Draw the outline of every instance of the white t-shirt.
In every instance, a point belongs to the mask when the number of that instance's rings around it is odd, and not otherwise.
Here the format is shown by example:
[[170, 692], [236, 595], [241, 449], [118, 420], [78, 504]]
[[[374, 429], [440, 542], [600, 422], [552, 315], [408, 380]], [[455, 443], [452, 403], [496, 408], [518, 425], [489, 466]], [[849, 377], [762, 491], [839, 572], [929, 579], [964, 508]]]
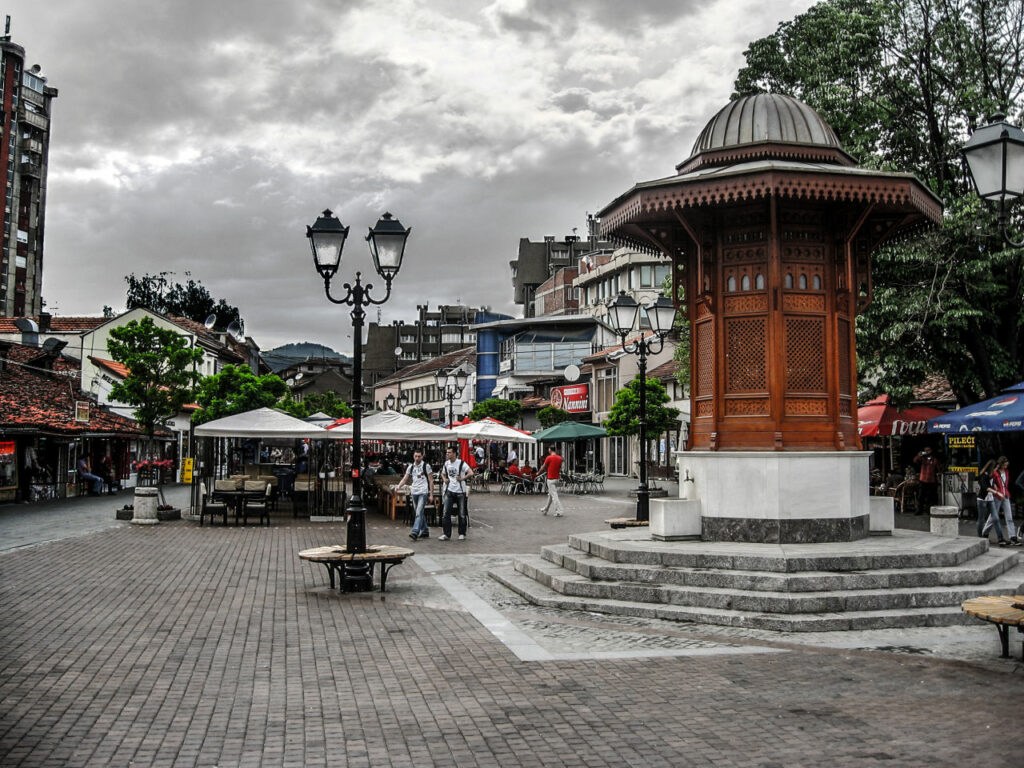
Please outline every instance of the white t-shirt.
[[456, 460], [446, 461], [442, 469], [443, 477], [444, 489], [451, 493], [464, 493], [465, 489], [462, 480], [462, 476], [469, 467], [460, 459], [454, 459]]
[[422, 462], [410, 464], [407, 470], [407, 475], [411, 478], [410, 485], [410, 489], [411, 493], [416, 495], [427, 494], [429, 490], [428, 475], [432, 473], [432, 469], [428, 463], [421, 461]]

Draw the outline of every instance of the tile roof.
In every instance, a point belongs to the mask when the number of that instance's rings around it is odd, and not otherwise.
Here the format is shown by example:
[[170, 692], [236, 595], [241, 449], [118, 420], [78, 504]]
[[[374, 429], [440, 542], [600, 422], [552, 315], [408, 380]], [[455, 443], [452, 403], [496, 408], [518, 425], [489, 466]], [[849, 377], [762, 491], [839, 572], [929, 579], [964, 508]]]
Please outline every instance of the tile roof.
[[378, 387], [395, 383], [419, 376], [430, 374], [443, 369], [457, 367], [469, 362], [475, 363], [476, 347], [466, 347], [433, 358], [404, 367], [385, 379], [378, 381], [375, 386]]
[[91, 404], [89, 422], [75, 421], [75, 402], [91, 399], [80, 390], [80, 371], [77, 361], [59, 355], [53, 356], [42, 353], [41, 349], [12, 344], [3, 355], [3, 365], [0, 371], [0, 434], [43, 432], [49, 434], [142, 436], [145, 432], [137, 422]]
[[670, 379], [674, 378], [679, 370], [680, 366], [679, 362], [674, 360], [670, 360], [661, 364], [650, 370], [647, 374], [648, 378], [655, 378], [661, 380]]
[[[49, 322], [50, 333], [65, 333], [86, 331], [91, 330], [106, 322], [107, 318], [100, 316], [52, 316]], [[21, 318], [9, 317], [0, 317], [0, 333], [19, 333], [20, 329], [16, 328], [15, 321]], [[33, 320], [38, 326], [39, 316], [30, 316], [26, 319]]]
[[89, 360], [99, 367], [104, 368], [123, 379], [129, 377], [130, 371], [125, 365], [118, 362], [93, 356], [89, 356]]

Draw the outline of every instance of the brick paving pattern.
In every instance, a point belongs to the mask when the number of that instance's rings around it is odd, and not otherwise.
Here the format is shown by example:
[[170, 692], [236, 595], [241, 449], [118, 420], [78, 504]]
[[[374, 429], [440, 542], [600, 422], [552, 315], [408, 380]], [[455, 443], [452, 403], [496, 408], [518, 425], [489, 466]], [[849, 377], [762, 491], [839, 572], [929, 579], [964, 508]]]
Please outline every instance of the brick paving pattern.
[[[300, 549], [338, 543], [344, 526], [274, 518], [272, 528], [203, 526], [186, 521], [144, 527], [127, 525], [5, 549], [0, 559], [0, 766], [796, 766], [1020, 766], [1017, 710], [1022, 690], [1021, 663], [999, 659], [993, 630], [978, 663], [919, 654], [799, 644], [786, 636], [545, 611], [528, 606], [485, 580], [485, 568], [510, 552], [532, 552], [574, 530], [594, 530], [610, 511], [628, 512], [628, 505], [567, 496], [567, 518], [534, 520], [536, 500], [480, 496], [475, 499], [478, 518], [467, 542], [418, 541], [412, 548], [477, 592], [544, 643], [593, 650], [628, 647], [713, 651], [705, 655], [523, 662], [416, 563], [416, 558], [392, 571], [386, 592], [345, 595], [327, 590], [325, 569], [297, 558]], [[370, 514], [369, 543], [408, 544], [405, 527]], [[12, 513], [21, 526], [28, 511]]]

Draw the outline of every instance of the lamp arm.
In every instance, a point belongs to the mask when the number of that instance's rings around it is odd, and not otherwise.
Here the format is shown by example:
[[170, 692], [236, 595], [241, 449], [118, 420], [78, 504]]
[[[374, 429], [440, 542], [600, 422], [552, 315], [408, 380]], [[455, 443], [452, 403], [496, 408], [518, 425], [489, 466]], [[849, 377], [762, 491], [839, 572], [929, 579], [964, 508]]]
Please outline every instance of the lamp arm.
[[647, 354], [658, 354], [664, 350], [666, 336], [664, 336], [659, 333], [657, 337], [658, 346], [655, 350], [654, 345], [654, 341], [647, 342], [643, 342], [646, 346], [646, 350]]
[[351, 306], [353, 303], [352, 301], [353, 293], [351, 285], [347, 283], [343, 285], [347, 292], [343, 298], [335, 298], [331, 293], [330, 288], [331, 278], [324, 278], [324, 284], [325, 294], [330, 303], [347, 305]]
[[367, 306], [372, 305], [380, 305], [386, 302], [390, 296], [392, 288], [391, 280], [389, 278], [386, 282], [386, 293], [383, 298], [377, 299], [372, 298], [369, 294], [369, 291], [373, 288], [372, 284], [367, 284], [363, 292], [363, 304]]

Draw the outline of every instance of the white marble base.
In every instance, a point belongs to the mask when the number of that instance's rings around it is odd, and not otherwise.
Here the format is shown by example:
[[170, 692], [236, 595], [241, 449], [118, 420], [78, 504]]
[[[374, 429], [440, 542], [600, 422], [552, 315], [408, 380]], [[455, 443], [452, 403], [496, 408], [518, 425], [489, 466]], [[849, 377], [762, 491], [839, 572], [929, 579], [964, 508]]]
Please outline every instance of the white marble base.
[[891, 535], [895, 527], [894, 506], [894, 498], [886, 496], [870, 496], [869, 501], [869, 530], [872, 535]]
[[699, 539], [701, 535], [701, 504], [699, 500], [670, 499], [650, 499], [649, 530], [652, 538], [656, 540], [668, 541], [690, 539]]
[[868, 536], [869, 504], [869, 452], [803, 451], [693, 451], [675, 453], [680, 477], [692, 476], [694, 497], [702, 502], [702, 538], [709, 540], [790, 543], [800, 543], [854, 540]]

